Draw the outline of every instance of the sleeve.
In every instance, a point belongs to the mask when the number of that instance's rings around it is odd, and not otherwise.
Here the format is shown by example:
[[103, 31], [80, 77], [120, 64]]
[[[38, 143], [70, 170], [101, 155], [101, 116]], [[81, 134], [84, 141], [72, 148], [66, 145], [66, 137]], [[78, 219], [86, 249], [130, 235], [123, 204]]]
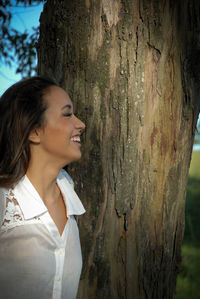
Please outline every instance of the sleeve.
[[0, 228], [2, 225], [5, 212], [5, 207], [6, 209], [5, 204], [5, 195], [1, 187], [0, 190]]

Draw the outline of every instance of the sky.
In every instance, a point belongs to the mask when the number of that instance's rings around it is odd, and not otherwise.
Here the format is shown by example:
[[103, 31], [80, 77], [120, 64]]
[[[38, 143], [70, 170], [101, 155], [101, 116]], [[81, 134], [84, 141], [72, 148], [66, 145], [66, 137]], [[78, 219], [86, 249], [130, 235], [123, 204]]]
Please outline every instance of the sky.
[[[32, 31], [32, 27], [36, 27], [39, 26], [39, 21], [40, 15], [43, 9], [43, 3], [39, 3], [41, 4], [30, 7], [12, 7], [8, 9], [12, 12], [11, 26], [19, 31], [24, 32], [25, 29], [31, 33]], [[10, 86], [21, 79], [21, 78], [20, 74], [15, 74], [15, 69], [14, 67], [10, 68], [9, 66], [1, 65], [0, 68], [0, 95]]]

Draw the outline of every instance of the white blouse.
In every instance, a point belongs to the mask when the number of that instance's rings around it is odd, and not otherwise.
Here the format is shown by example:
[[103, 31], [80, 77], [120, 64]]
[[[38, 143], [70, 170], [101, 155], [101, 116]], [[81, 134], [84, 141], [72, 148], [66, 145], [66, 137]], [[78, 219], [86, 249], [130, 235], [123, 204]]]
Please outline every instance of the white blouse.
[[75, 299], [77, 293], [82, 265], [82, 259], [78, 229], [76, 221], [73, 215], [79, 215], [85, 212], [84, 208], [73, 188], [73, 182], [68, 174], [62, 169], [57, 176], [57, 183], [62, 193], [67, 210], [67, 214], [68, 220], [61, 236], [47, 209], [38, 193], [29, 180], [25, 175], [16, 186], [12, 190], [0, 189], [0, 298], [5, 299]]

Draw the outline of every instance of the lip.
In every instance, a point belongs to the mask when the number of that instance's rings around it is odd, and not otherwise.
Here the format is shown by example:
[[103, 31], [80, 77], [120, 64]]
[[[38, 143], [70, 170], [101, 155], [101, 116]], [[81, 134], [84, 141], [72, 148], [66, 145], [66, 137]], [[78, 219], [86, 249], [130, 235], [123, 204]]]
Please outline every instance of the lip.
[[[76, 144], [76, 145], [80, 147], [81, 145], [81, 143], [80, 142], [71, 140], [72, 142]], [[79, 137], [80, 139], [80, 134], [75, 134], [77, 135], [73, 135], [71, 138], [71, 139], [74, 138]]]

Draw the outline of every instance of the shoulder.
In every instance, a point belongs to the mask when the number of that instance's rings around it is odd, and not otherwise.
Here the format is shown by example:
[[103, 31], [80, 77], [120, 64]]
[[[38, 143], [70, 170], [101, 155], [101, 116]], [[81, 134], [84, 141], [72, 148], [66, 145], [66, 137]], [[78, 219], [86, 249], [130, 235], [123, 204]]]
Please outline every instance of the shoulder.
[[2, 188], [0, 188], [0, 227], [1, 227], [3, 220], [5, 212], [6, 205], [5, 196], [6, 198], [5, 194], [5, 190]]

